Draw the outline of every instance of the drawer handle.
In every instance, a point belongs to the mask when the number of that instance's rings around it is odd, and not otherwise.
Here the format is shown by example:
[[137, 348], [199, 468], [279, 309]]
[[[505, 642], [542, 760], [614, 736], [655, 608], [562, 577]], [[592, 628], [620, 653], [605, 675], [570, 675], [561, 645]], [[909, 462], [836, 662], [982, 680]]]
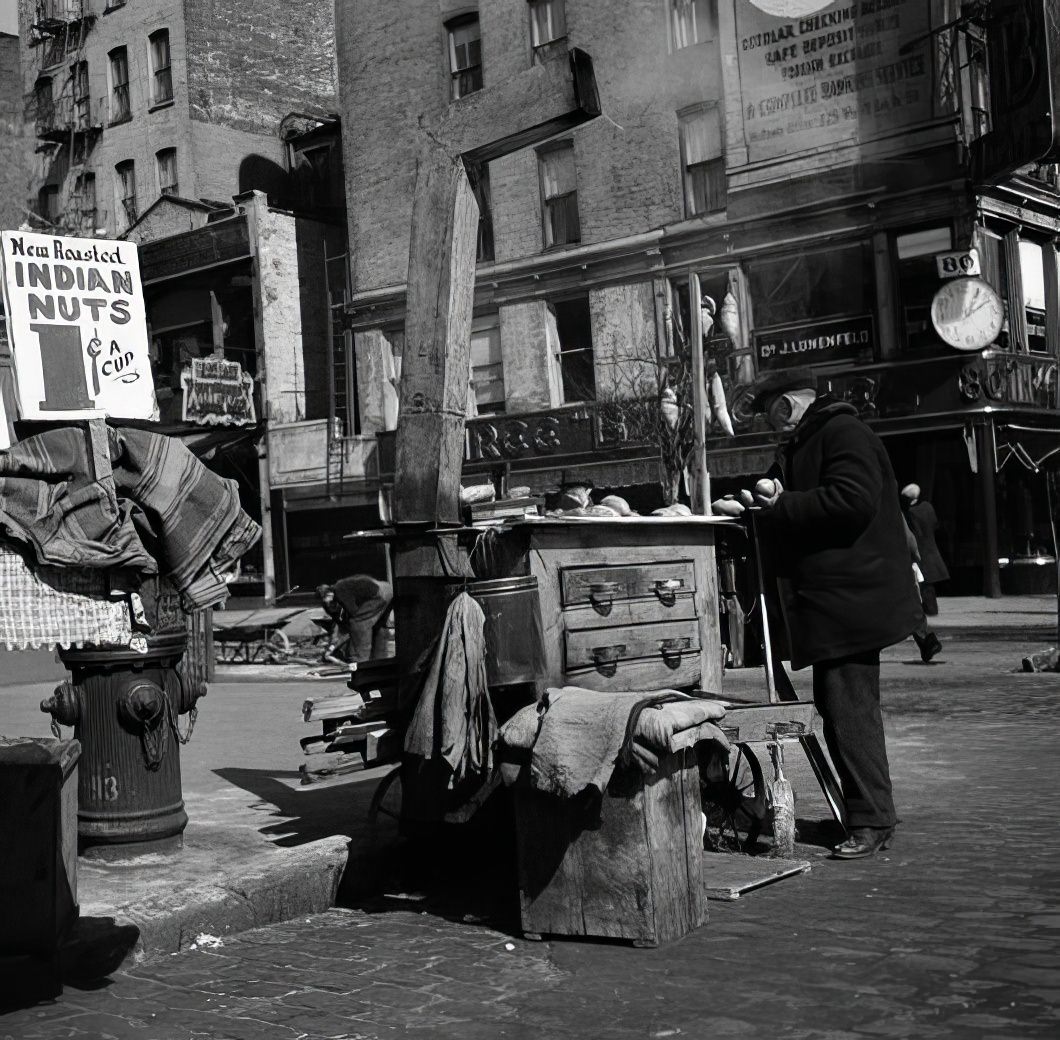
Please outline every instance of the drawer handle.
[[683, 588], [684, 584], [683, 579], [672, 578], [667, 579], [659, 579], [654, 582], [654, 591], [662, 603], [667, 607], [671, 607], [675, 604], [677, 591]]
[[660, 643], [661, 653], [665, 664], [671, 669], [677, 669], [680, 665], [683, 652], [689, 649], [691, 641], [689, 637], [662, 639]]
[[624, 643], [592, 648], [593, 660], [596, 668], [602, 675], [610, 677], [616, 673], [618, 661], [627, 648]]
[[610, 581], [589, 584], [589, 598], [592, 606], [600, 615], [607, 616], [611, 613], [615, 597], [619, 587], [617, 582]]

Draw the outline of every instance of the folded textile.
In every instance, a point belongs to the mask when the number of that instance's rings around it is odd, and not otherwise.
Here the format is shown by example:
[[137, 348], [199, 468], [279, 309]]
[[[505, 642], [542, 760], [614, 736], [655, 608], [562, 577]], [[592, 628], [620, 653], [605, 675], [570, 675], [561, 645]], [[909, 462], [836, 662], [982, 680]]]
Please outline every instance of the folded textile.
[[85, 433], [79, 427], [60, 427], [26, 439], [0, 454], [0, 525], [9, 538], [28, 547], [39, 564], [124, 571], [136, 582], [160, 572], [169, 577], [180, 593], [186, 611], [222, 603], [229, 593], [223, 577], [260, 536], [260, 526], [241, 510], [236, 482], [212, 473], [180, 441], [144, 430], [107, 428], [116, 498], [93, 478]]
[[442, 631], [426, 673], [418, 702], [406, 736], [405, 752], [425, 759], [442, 758], [451, 769], [450, 788], [470, 777], [488, 775], [492, 768], [493, 743], [497, 733], [497, 725], [487, 686], [484, 631], [485, 616], [479, 604], [468, 594], [462, 592], [449, 605]]
[[612, 694], [572, 687], [549, 689], [540, 704], [526, 706], [515, 713], [499, 731], [499, 744], [518, 753], [503, 772], [504, 783], [513, 783], [526, 753], [530, 752], [530, 782], [535, 788], [570, 797], [589, 785], [604, 790], [625, 749], [627, 765], [637, 764], [646, 774], [658, 770], [659, 755], [669, 752], [672, 740], [690, 729], [698, 730], [701, 740], [714, 740], [728, 747], [724, 733], [710, 722], [725, 716], [725, 706], [717, 701], [695, 698], [667, 691]]
[[659, 751], [669, 750], [671, 737], [684, 730], [725, 717], [725, 706], [719, 701], [696, 698], [667, 703], [663, 709], [643, 711], [640, 715], [635, 733], [636, 739]]
[[[587, 787], [594, 787], [603, 792], [609, 782], [625, 740], [630, 715], [634, 708], [653, 696], [643, 692], [623, 693], [608, 693], [575, 687], [549, 688], [539, 707], [543, 713], [540, 729], [533, 747], [530, 766], [530, 783], [535, 789], [565, 797], [574, 797]], [[672, 691], [662, 691], [654, 697], [672, 697]]]
[[40, 568], [35, 572], [18, 553], [0, 545], [0, 644], [10, 651], [59, 646], [65, 649], [87, 646], [131, 646], [133, 635], [129, 606], [126, 598], [116, 600], [109, 597], [109, 585], [104, 572], [79, 569]]

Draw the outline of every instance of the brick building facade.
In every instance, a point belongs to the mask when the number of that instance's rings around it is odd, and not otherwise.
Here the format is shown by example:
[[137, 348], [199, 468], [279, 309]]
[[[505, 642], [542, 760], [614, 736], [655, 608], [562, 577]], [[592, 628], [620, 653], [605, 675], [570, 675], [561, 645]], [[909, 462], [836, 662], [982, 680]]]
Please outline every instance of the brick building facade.
[[[855, 403], [885, 438], [901, 481], [917, 480], [939, 508], [956, 588], [996, 593], [1015, 560], [1051, 560], [1046, 488], [1036, 464], [1060, 444], [1055, 372], [1060, 357], [1056, 150], [1045, 130], [1021, 137], [1005, 127], [1054, 125], [1049, 98], [1060, 94], [1051, 31], [1059, 14], [1057, 0], [996, 0], [996, 18], [954, 0], [856, 0], [779, 4], [762, 0], [631, 0], [620, 8], [593, 0], [495, 0], [480, 4], [415, 0], [382, 8], [365, 0], [338, 0], [336, 14], [351, 240], [357, 244], [347, 318], [354, 337], [361, 431], [388, 431], [397, 421], [393, 378], [400, 369], [409, 227], [418, 143], [440, 119], [538, 61], [559, 60], [575, 46], [593, 56], [604, 116], [545, 144], [491, 163], [478, 195], [491, 225], [480, 230], [471, 374], [480, 417], [468, 423], [465, 473], [506, 470], [518, 482], [542, 491], [575, 474], [604, 486], [652, 482], [659, 454], [648, 444], [638, 459], [625, 427], [605, 421], [612, 401], [640, 393], [667, 360], [690, 343], [692, 286], [715, 303], [714, 323], [704, 349], [725, 385], [736, 436], [711, 429], [708, 465], [720, 490], [767, 467], [777, 444], [748, 405], [747, 384], [759, 373], [796, 362], [813, 364], [822, 387]], [[1005, 327], [970, 353], [942, 339], [931, 309], [946, 280], [939, 257], [977, 250], [986, 292], [997, 294]], [[1033, 111], [1014, 112], [1015, 68], [1051, 71], [1034, 77]], [[992, 132], [989, 154], [1012, 160], [975, 168], [976, 143]]]
[[227, 202], [236, 193], [253, 189], [272, 190], [284, 177], [283, 148], [278, 136], [280, 120], [293, 109], [323, 115], [334, 107], [332, 4], [317, 0], [300, 5], [296, 21], [282, 0], [257, 0], [253, 4], [216, 0], [21, 0], [19, 21], [27, 118], [35, 122], [38, 144], [30, 204], [42, 217], [42, 228], [110, 236], [122, 233], [162, 194]]

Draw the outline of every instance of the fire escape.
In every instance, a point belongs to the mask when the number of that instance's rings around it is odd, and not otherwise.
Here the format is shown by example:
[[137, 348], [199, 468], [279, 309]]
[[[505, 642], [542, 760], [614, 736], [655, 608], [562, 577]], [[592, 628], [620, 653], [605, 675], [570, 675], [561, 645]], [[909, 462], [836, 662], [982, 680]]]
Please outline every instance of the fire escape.
[[102, 103], [93, 104], [85, 48], [86, 38], [96, 19], [94, 15], [86, 11], [84, 0], [36, 0], [34, 21], [31, 26], [31, 44], [38, 51], [40, 72], [31, 99], [37, 143], [36, 151], [57, 175], [58, 185], [53, 182], [42, 189], [42, 196], [54, 189], [56, 208], [38, 216], [55, 231], [93, 235], [97, 222], [94, 180], [86, 172], [86, 161], [102, 129]]

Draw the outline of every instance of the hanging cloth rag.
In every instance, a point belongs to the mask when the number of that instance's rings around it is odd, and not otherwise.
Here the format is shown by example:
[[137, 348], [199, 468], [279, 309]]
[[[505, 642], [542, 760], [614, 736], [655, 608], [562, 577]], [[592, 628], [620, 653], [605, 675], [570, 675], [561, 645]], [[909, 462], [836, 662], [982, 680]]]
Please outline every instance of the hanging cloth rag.
[[416, 709], [406, 735], [405, 752], [426, 759], [442, 758], [453, 772], [448, 783], [451, 789], [470, 777], [489, 775], [492, 769], [492, 750], [497, 731], [497, 724], [487, 686], [484, 631], [485, 616], [479, 604], [466, 592], [461, 592], [450, 605], [424, 679]]

